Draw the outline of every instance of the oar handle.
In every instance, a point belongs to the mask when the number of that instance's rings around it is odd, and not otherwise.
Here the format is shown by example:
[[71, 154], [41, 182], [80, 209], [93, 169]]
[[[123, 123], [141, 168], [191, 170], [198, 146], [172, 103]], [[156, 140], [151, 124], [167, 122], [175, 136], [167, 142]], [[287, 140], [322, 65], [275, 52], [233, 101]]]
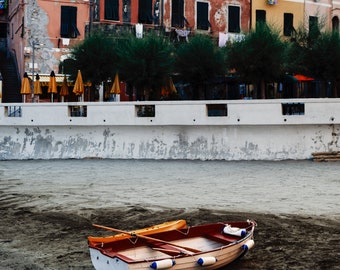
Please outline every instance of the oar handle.
[[139, 234], [133, 233], [135, 232], [130, 232], [105, 226], [96, 224], [91, 224], [95, 227], [103, 229], [120, 233], [138, 237], [144, 239], [170, 245], [178, 248], [183, 250], [187, 252], [188, 251], [195, 253], [201, 252], [200, 250], [194, 249], [192, 248], [179, 245], [166, 241], [160, 239], [147, 236]]

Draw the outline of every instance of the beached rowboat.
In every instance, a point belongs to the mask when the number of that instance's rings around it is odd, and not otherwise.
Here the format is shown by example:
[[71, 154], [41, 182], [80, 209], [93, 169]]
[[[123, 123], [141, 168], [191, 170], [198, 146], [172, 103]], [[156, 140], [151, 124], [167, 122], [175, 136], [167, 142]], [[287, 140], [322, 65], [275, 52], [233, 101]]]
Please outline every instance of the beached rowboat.
[[[245, 254], [254, 244], [253, 235], [255, 226], [255, 222], [249, 220], [244, 222], [234, 222], [207, 224], [189, 227], [185, 229], [167, 231], [146, 236], [140, 235], [133, 235], [134, 237], [106, 243], [101, 246], [89, 247], [92, 262], [96, 270], [129, 270], [136, 269], [140, 270], [161, 269], [181, 270], [196, 269], [218, 269], [225, 266]], [[100, 227], [106, 229], [110, 228], [94, 224], [94, 226]], [[125, 232], [120, 230], [111, 228], [112, 230], [119, 232]]]
[[100, 245], [106, 243], [123, 239], [128, 238], [130, 238], [132, 234], [144, 235], [148, 235], [153, 233], [157, 233], [169, 230], [182, 229], [187, 227], [187, 224], [185, 220], [176, 220], [172, 221], [169, 221], [141, 229], [133, 230], [135, 231], [130, 231], [129, 234], [121, 233], [110, 236], [102, 237], [89, 236], [88, 239], [89, 246], [95, 246], [99, 244]]

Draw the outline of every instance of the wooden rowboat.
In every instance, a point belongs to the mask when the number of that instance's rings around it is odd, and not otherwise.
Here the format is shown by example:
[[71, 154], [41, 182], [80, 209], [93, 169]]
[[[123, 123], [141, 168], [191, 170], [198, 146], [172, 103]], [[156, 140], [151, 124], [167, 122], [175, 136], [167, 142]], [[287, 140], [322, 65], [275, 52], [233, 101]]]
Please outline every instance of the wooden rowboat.
[[[206, 224], [196, 226], [192, 226], [185, 229], [166, 231], [145, 236], [133, 234], [133, 238], [119, 240], [103, 244], [102, 246], [89, 247], [92, 262], [96, 270], [129, 270], [136, 269], [140, 270], [161, 269], [181, 270], [196, 269], [218, 269], [227, 265], [243, 255], [254, 246], [253, 236], [256, 223], [250, 220], [242, 222], [233, 222]], [[94, 226], [111, 229], [108, 227], [96, 225]], [[110, 228], [114, 231], [125, 232], [116, 229]]]
[[89, 246], [95, 246], [99, 244], [100, 245], [106, 243], [123, 239], [132, 237], [131, 236], [131, 234], [146, 235], [152, 234], [153, 233], [157, 233], [165, 231], [170, 230], [182, 229], [187, 227], [187, 224], [185, 220], [176, 220], [172, 221], [169, 221], [156, 225], [133, 231], [130, 231], [129, 234], [125, 234], [121, 233], [117, 234], [111, 236], [101, 237], [88, 236], [88, 240]]

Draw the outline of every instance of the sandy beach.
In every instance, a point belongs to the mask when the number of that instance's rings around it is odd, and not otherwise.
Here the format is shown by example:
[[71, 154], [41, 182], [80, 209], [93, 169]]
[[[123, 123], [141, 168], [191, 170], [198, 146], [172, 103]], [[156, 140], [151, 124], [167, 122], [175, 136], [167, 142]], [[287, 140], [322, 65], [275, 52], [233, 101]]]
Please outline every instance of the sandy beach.
[[0, 172], [0, 270], [34, 270], [93, 269], [86, 240], [88, 236], [103, 236], [112, 233], [91, 226], [95, 223], [124, 230], [131, 230], [177, 219], [185, 219], [189, 225], [214, 222], [223, 222], [253, 219], [258, 225], [255, 230], [255, 247], [244, 257], [225, 268], [231, 270], [261, 270], [265, 269], [286, 270], [290, 269], [327, 270], [340, 269], [340, 248], [339, 181], [340, 167], [334, 163], [290, 162], [233, 162], [155, 161], [81, 160], [53, 161], [16, 161], [2, 162]]
[[92, 209], [81, 209], [69, 212], [54, 209], [50, 211], [38, 211], [34, 208], [22, 207], [20, 203], [20, 199], [7, 201], [5, 194], [1, 194], [0, 207], [1, 211], [0, 234], [0, 269], [26, 270], [31, 269], [93, 269], [90, 259], [87, 243], [87, 235], [109, 235], [109, 233], [92, 227], [92, 223], [96, 223], [122, 229], [134, 229], [162, 222], [167, 220], [186, 219], [189, 224], [194, 224], [219, 221], [244, 220], [250, 218], [256, 220], [258, 224], [255, 235], [256, 246], [244, 257], [223, 269], [240, 269], [244, 270], [257, 269], [340, 269], [340, 221], [312, 216], [282, 215], [278, 216], [258, 213], [234, 213], [204, 209], [189, 210], [175, 209], [154, 210], [141, 207], [129, 206], [124, 208]]

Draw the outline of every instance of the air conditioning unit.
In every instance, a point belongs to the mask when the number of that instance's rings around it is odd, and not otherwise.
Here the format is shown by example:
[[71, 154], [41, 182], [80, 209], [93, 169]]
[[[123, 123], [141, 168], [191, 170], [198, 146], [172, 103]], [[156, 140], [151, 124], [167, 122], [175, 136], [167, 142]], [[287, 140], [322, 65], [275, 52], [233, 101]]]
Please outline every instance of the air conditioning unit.
[[278, 4], [278, 0], [267, 0], [267, 4], [271, 5], [275, 5]]

